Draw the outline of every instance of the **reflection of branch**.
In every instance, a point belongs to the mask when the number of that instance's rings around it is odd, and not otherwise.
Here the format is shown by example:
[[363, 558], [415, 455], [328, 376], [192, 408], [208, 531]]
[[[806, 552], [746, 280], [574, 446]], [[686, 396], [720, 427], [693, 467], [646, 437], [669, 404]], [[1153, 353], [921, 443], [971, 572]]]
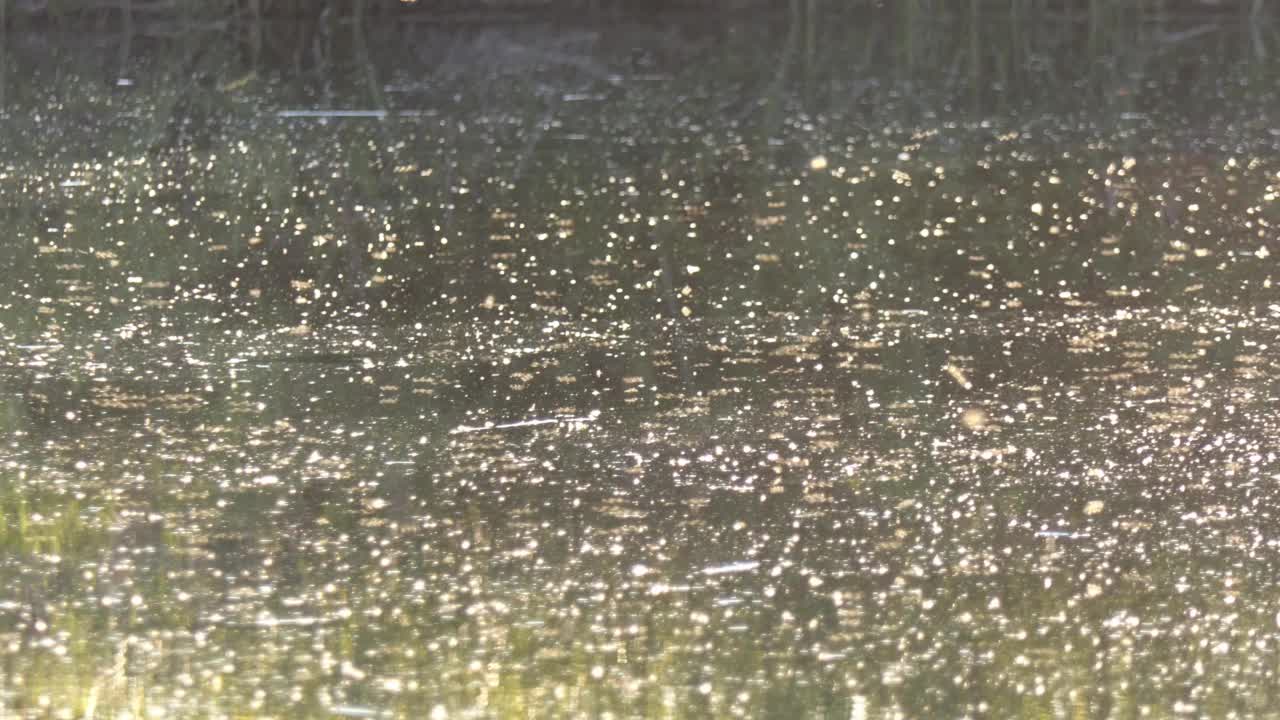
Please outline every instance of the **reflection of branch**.
[[1160, 43], [1167, 46], [1176, 44], [1199, 36], [1217, 31], [1221, 29], [1219, 25], [1212, 23], [1207, 23], [1185, 30], [1177, 32], [1163, 33], [1159, 38]]
[[[1267, 50], [1260, 31], [1260, 23], [1253, 22], [1249, 26], [1250, 38], [1255, 58], [1259, 61], [1265, 60], [1267, 56]], [[1255, 6], [1253, 16], [1257, 15], [1259, 6]]]
[[519, 182], [531, 156], [535, 150], [537, 144], [551, 126], [557, 105], [553, 100], [541, 119], [528, 134], [526, 142], [512, 174], [512, 183], [515, 184]]
[[142, 37], [159, 38], [181, 38], [186, 39], [192, 32], [218, 32], [225, 31], [230, 24], [224, 20], [214, 20], [198, 22], [186, 21], [164, 20], [157, 19], [135, 25], [130, 35]]
[[622, 81], [616, 74], [610, 72], [602, 66], [585, 57], [568, 54], [554, 50], [537, 49], [517, 44], [512, 41], [507, 40], [502, 52], [516, 63], [522, 65], [529, 64], [533, 61], [540, 61], [572, 68], [595, 78], [616, 86], [620, 85]]
[[[437, 63], [436, 78], [448, 80], [460, 74], [527, 75], [537, 70], [539, 64], [571, 69], [591, 78], [616, 86], [622, 85], [622, 79], [607, 66], [594, 60], [579, 49], [596, 47], [597, 39], [594, 33], [583, 33], [564, 38], [551, 47], [544, 47], [548, 40], [537, 34], [530, 40], [522, 41], [505, 32], [494, 30], [483, 30], [466, 38], [455, 38], [449, 34], [450, 41]], [[419, 47], [421, 51], [435, 48], [428, 42]]]
[[[443, 179], [443, 204], [444, 216], [440, 224], [441, 229], [439, 235], [446, 238], [450, 230], [453, 214], [454, 202], [452, 186], [454, 175], [454, 160], [448, 149], [442, 153], [445, 167], [445, 173]], [[456, 124], [454, 124], [454, 138], [449, 144], [451, 148], [456, 146], [459, 135]]]
[[[82, 11], [110, 9], [137, 12], [149, 12], [176, 11], [180, 9], [179, 3], [175, 0], [153, 0], [149, 2], [138, 2], [134, 0], [85, 0], [76, 4], [74, 9]], [[30, 13], [42, 13], [47, 11], [49, 4], [48, 0], [19, 0], [16, 4], [17, 9]]]

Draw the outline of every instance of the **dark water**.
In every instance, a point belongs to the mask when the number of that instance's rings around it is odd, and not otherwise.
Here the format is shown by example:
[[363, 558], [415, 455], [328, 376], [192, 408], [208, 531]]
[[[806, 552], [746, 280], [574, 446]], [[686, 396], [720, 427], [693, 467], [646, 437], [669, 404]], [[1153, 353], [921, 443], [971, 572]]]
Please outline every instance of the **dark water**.
[[1148, 8], [940, 7], [915, 2], [844, 14], [798, 2], [793, 12], [406, 24], [136, 25], [127, 33], [9, 32], [0, 60], [0, 286], [0, 420], [0, 709], [22, 718], [388, 717], [1271, 718], [1280, 664], [1279, 368], [1280, 138], [1276, 22], [1265, 12], [1166, 13]]

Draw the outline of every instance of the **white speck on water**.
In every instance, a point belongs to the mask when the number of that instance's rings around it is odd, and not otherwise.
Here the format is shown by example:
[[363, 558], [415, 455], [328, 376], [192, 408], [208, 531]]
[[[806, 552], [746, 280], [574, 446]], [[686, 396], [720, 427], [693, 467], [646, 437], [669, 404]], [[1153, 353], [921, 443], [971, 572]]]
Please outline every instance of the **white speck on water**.
[[850, 720], [864, 720], [868, 717], [867, 708], [868, 702], [866, 696], [862, 695], [853, 695], [851, 701]]

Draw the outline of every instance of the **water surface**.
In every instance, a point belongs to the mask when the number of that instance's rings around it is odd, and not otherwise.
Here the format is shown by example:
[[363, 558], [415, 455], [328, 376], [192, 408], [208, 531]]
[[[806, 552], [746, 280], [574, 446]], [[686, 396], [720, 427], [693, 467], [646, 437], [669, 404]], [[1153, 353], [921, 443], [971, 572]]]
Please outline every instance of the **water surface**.
[[8, 436], [0, 453], [0, 708], [17, 717], [1264, 717], [1274, 709], [1280, 625], [1276, 438], [1280, 168], [1275, 24], [1265, 13], [1005, 12], [979, 4], [943, 18], [909, 4], [844, 15], [809, 3], [781, 13], [434, 24], [263, 25], [166, 34], [145, 23], [92, 44], [56, 31], [7, 36], [3, 59], [0, 415]]

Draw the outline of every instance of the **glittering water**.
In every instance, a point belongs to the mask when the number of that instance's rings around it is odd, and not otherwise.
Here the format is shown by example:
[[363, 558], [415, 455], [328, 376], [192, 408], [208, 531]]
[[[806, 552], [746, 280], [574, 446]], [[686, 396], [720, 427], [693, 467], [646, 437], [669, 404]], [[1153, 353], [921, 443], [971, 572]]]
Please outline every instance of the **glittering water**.
[[0, 457], [0, 708], [13, 717], [1265, 717], [1274, 707], [1280, 629], [1276, 392], [1280, 305], [1274, 283], [1280, 167], [1272, 25], [1237, 26], [1236, 17], [984, 17], [959, 35], [903, 6], [854, 18], [807, 9], [709, 24], [623, 22], [555, 32], [534, 24], [431, 29], [368, 25], [264, 45], [256, 59], [154, 39], [124, 62], [100, 49], [18, 44], [5, 60], [0, 384], [6, 439]]

